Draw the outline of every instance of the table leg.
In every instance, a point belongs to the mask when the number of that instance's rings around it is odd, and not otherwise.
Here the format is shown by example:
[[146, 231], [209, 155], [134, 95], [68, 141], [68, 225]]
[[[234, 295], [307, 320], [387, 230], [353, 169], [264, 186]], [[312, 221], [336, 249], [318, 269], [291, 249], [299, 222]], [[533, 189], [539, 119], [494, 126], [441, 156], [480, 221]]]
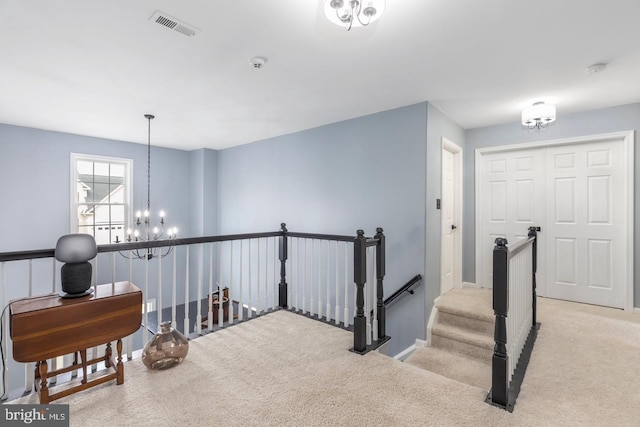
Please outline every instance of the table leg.
[[47, 385], [47, 364], [46, 360], [44, 360], [39, 362], [39, 373], [41, 381], [40, 389], [39, 394], [40, 404], [49, 404], [49, 391]]
[[117, 384], [119, 385], [124, 383], [124, 366], [122, 360], [122, 347], [123, 349], [122, 340], [118, 338], [117, 343], [117, 350], [118, 356], [117, 369]]
[[105, 367], [107, 368], [111, 367], [111, 359], [112, 353], [111, 344], [110, 342], [106, 344], [105, 355]]
[[87, 350], [83, 348], [80, 352], [81, 360], [82, 364], [83, 378], [81, 381], [82, 384], [85, 384], [87, 381]]
[[124, 384], [124, 365], [122, 362], [122, 340], [118, 338], [118, 342], [116, 344], [116, 350], [118, 350], [118, 364], [115, 366], [117, 367], [116, 371], [118, 371], [118, 377], [116, 381], [116, 384], [121, 385], [119, 384]]

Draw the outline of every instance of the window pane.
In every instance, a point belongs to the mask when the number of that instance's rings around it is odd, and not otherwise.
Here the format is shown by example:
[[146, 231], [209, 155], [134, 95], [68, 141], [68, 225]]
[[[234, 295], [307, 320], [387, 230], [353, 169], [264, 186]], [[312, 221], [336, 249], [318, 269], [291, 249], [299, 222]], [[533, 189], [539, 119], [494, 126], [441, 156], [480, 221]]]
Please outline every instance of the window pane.
[[95, 229], [95, 236], [96, 244], [100, 245], [113, 243], [110, 240], [110, 230], [108, 226], [96, 226]]
[[83, 158], [76, 156], [76, 176], [70, 177], [75, 186], [74, 203], [72, 210], [77, 217], [78, 229], [76, 231], [90, 234], [94, 236], [98, 244], [106, 244], [126, 240], [126, 227], [129, 221], [129, 211], [130, 193], [127, 187], [127, 176], [132, 163], [118, 159], [110, 162], [108, 158], [94, 158], [87, 156]]
[[110, 222], [110, 210], [108, 204], [101, 204], [95, 206], [95, 225], [108, 225]]
[[79, 227], [78, 232], [81, 233], [92, 235], [94, 235], [93, 228], [94, 227]]
[[76, 196], [76, 202], [83, 203], [91, 200], [92, 195], [90, 193], [91, 189], [90, 186], [85, 183], [81, 181], [77, 181], [76, 184], [76, 193], [75, 198]]
[[113, 225], [124, 226], [125, 222], [125, 207], [122, 205], [111, 205], [111, 224]]
[[85, 225], [94, 225], [94, 205], [78, 205], [78, 225], [81, 227]]
[[125, 165], [123, 164], [111, 164], [111, 171], [110, 175], [112, 178], [115, 177], [124, 178], [125, 176]]
[[100, 183], [96, 182], [93, 186], [93, 201], [101, 203], [109, 203], [109, 183]]
[[78, 175], [79, 174], [92, 175], [93, 173], [93, 162], [90, 161], [78, 160], [76, 166]]
[[92, 172], [96, 175], [104, 176], [108, 177], [109, 175], [109, 163], [95, 162], [94, 165], [94, 172]]
[[110, 194], [110, 202], [113, 203], [123, 203], [125, 202], [124, 197], [125, 193], [124, 189], [124, 185], [120, 184], [111, 184], [110, 189], [111, 189]]

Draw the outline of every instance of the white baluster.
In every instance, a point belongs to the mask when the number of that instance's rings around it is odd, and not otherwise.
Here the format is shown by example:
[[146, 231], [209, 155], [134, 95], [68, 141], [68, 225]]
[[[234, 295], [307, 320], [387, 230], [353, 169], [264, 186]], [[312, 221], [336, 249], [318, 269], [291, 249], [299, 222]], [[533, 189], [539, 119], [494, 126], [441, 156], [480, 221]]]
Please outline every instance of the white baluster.
[[201, 335], [202, 312], [202, 308], [201, 304], [202, 298], [203, 276], [203, 265], [204, 249], [203, 245], [197, 245], [197, 278], [196, 289], [197, 287], [196, 296], [196, 322], [194, 332]]
[[228, 319], [229, 325], [233, 324], [234, 318], [233, 296], [234, 292], [233, 283], [233, 239], [230, 242], [230, 255], [229, 278], [229, 317]]
[[149, 268], [149, 261], [148, 257], [145, 257], [144, 266], [145, 270], [143, 299], [144, 303], [143, 311], [144, 315], [144, 319], [143, 324], [144, 322], [143, 337], [143, 343], [147, 343], [149, 338], [148, 335], [148, 330], [149, 326], [148, 319], [148, 308], [149, 310], [148, 299], [149, 292], [148, 290]]
[[[327, 240], [327, 251], [326, 286], [326, 321], [329, 322], [331, 321], [331, 315], [330, 292], [330, 252], [331, 242]], [[337, 318], [337, 312], [336, 315]]]
[[350, 324], [349, 307], [349, 297], [348, 299], [349, 291], [348, 268], [348, 264], [349, 244], [345, 241], [345, 247], [344, 270], [344, 317], [343, 324], [345, 328]]
[[185, 297], [184, 302], [185, 314], [183, 326], [183, 329], [185, 337], [189, 337], [189, 277], [190, 267], [189, 269], [190, 263], [190, 246], [186, 245], [186, 259], [185, 263], [186, 267], [185, 280]]
[[315, 240], [311, 239], [311, 270], [310, 297], [310, 308], [309, 312], [311, 317], [315, 316], [314, 315], [314, 272], [315, 250]]
[[259, 315], [261, 311], [261, 295], [260, 288], [261, 282], [260, 284], [261, 274], [261, 263], [260, 244], [260, 240], [258, 237], [257, 242], [257, 277], [256, 286], [257, 294], [256, 309], [256, 313]]
[[158, 278], [157, 301], [156, 309], [157, 315], [157, 324], [160, 325], [163, 320], [162, 312], [163, 306], [162, 294], [163, 289], [162, 282], [162, 256], [158, 256]]
[[56, 291], [56, 279], [57, 275], [56, 266], [56, 261], [55, 257], [53, 258], [52, 259], [52, 291], [50, 292], [55, 293]]
[[29, 258], [28, 263], [28, 295], [30, 298], [33, 294], [33, 260]]
[[[263, 295], [262, 299], [259, 299], [259, 307], [263, 307], [262, 308], [265, 314], [268, 310], [268, 241], [269, 240], [265, 239], [264, 265], [264, 278]], [[258, 249], [259, 259], [264, 258], [260, 254], [260, 244], [258, 244]], [[258, 280], [258, 284], [260, 285], [260, 280]]]
[[335, 296], [336, 300], [335, 311], [335, 324], [338, 325], [340, 321], [340, 310], [341, 312], [339, 301], [340, 294], [339, 291], [339, 243], [336, 239], [335, 244]]
[[[271, 290], [272, 295], [271, 299], [275, 308], [278, 304], [279, 299], [276, 295], [276, 289], [279, 290], [278, 283], [280, 283], [280, 278], [278, 277], [278, 273], [280, 270], [280, 258], [278, 255], [278, 238], [274, 236], [273, 241], [273, 287]], [[287, 306], [291, 309], [291, 296], [294, 290], [287, 286]], [[290, 242], [293, 243], [293, 238], [290, 238]]]
[[300, 292], [300, 259], [301, 261], [300, 252], [300, 238], [296, 237], [296, 301], [294, 307], [296, 311], [300, 311], [300, 302], [299, 298]]
[[377, 278], [376, 253], [375, 254], [376, 248], [374, 247], [371, 252], [372, 252], [372, 260], [371, 264], [373, 272], [372, 275], [371, 284], [373, 296], [372, 306], [373, 310], [373, 320], [372, 327], [373, 341], [378, 341], [378, 329], [377, 306], [378, 293], [377, 290]]
[[303, 280], [302, 287], [303, 285], [302, 294], [302, 313], [306, 315], [306, 282], [307, 254], [307, 249], [306, 244], [307, 240], [306, 237], [303, 241]]
[[175, 329], [177, 326], [177, 315], [176, 311], [177, 301], [177, 248], [174, 248], [173, 255], [173, 260], [172, 295], [172, 327]]
[[112, 252], [111, 255], [112, 275], [112, 293], [116, 292], [115, 291], [115, 287], [116, 267], [115, 268], [116, 261], [116, 252]]
[[319, 240], [318, 261], [318, 311], [317, 309], [318, 320], [321, 320], [322, 316], [322, 259], [322, 240]]
[[[213, 263], [214, 255], [214, 243], [212, 242], [209, 246], [209, 277], [208, 284], [207, 305], [207, 328], [210, 332], [213, 328], [213, 285], [214, 267]], [[200, 301], [197, 303], [200, 305]]]
[[253, 315], [253, 311], [252, 308], [253, 306], [252, 289], [252, 241], [250, 238], [248, 242], [249, 243], [248, 254], [248, 281], [249, 285], [248, 290], [248, 319], [251, 319]]
[[242, 321], [244, 312], [243, 305], [244, 305], [243, 300], [243, 251], [244, 253], [243, 244], [243, 240], [240, 240], [240, 257], [239, 264], [240, 268], [239, 275], [239, 300], [238, 311], [239, 321]]

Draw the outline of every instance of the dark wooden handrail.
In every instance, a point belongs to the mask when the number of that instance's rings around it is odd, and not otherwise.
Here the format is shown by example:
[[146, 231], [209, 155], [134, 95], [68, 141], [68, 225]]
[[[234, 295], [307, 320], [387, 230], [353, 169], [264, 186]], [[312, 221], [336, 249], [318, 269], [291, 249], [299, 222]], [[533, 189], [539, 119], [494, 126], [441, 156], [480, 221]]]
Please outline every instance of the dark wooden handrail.
[[[383, 305], [387, 307], [404, 295], [406, 293], [413, 294], [414, 290], [410, 288], [418, 283], [422, 281], [422, 275], [418, 274], [412, 278], [400, 288], [393, 293], [393, 294], [384, 300]], [[373, 310], [371, 310], [371, 316], [373, 316]]]
[[[291, 232], [279, 230], [281, 231], [222, 235], [158, 240], [131, 242], [112, 244], [98, 245], [97, 249], [97, 253], [122, 252], [133, 250], [147, 249], [171, 246], [180, 246], [207, 243], [261, 238], [282, 236], [284, 234], [289, 237], [316, 239], [349, 242], [354, 242], [354, 236]], [[4, 252], [0, 253], [0, 262], [25, 260], [47, 258], [53, 258], [55, 249], [40, 249], [38, 250], [18, 251]], [[368, 238], [369, 241], [377, 242], [376, 238]]]

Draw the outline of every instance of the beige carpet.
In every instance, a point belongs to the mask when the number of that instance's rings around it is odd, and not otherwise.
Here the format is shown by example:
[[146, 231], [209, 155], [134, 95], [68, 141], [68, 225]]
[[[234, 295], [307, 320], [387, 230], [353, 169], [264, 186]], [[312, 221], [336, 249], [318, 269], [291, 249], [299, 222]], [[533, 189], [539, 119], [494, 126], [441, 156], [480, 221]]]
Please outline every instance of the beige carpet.
[[[487, 391], [425, 371], [376, 353], [360, 356], [347, 351], [353, 339], [348, 332], [284, 311], [280, 311], [191, 341], [190, 353], [184, 363], [167, 371], [149, 371], [137, 360], [126, 364], [126, 381], [124, 385], [107, 384], [57, 401], [70, 404], [72, 426], [130, 425], [135, 426], [164, 425], [199, 426], [222, 425], [345, 425], [354, 426], [377, 425], [387, 426], [410, 425], [537, 425], [637, 425], [640, 418], [640, 315], [623, 316], [619, 311], [584, 307], [562, 302], [540, 299], [540, 318], [542, 325], [521, 393], [513, 414], [483, 403]], [[11, 403], [36, 402], [32, 395]]]

